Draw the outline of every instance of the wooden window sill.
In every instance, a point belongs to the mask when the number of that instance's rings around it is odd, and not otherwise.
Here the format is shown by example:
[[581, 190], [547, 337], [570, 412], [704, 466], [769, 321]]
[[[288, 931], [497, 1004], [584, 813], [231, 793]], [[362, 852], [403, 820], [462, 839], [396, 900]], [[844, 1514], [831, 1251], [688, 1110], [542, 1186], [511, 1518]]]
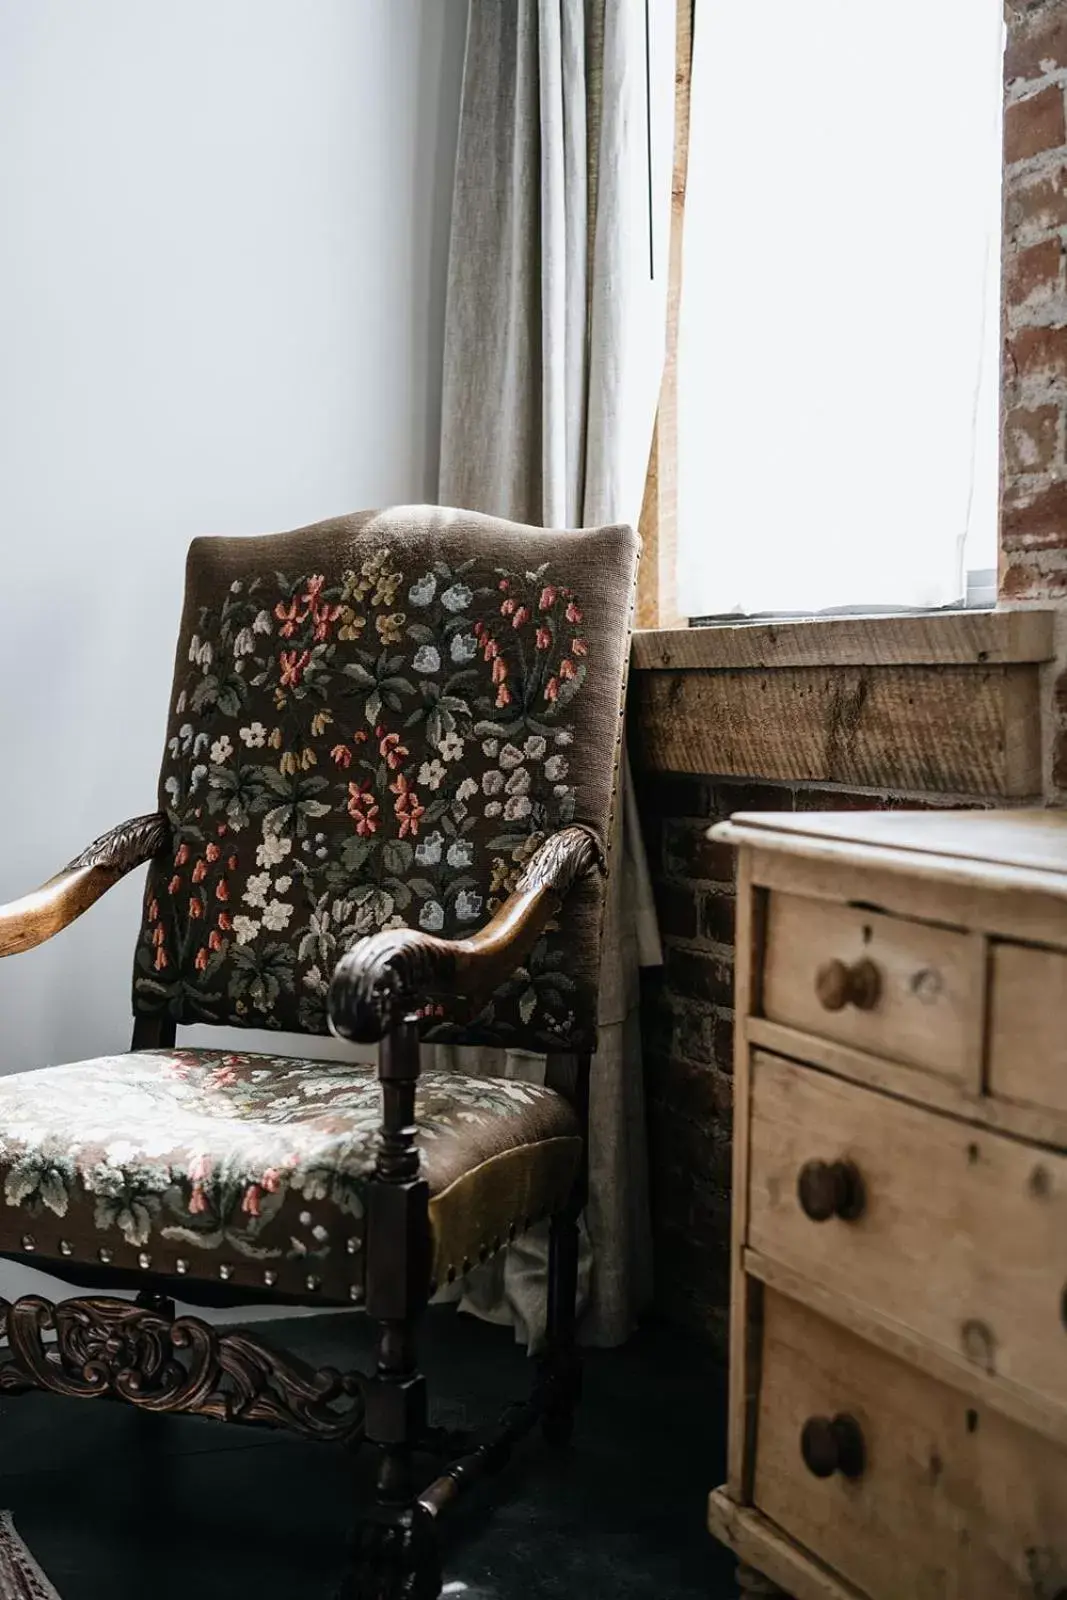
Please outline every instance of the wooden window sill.
[[1041, 663], [1053, 658], [1055, 612], [1019, 610], [774, 622], [637, 632], [633, 639], [630, 749], [638, 769], [816, 784], [835, 783], [898, 794], [960, 798], [1031, 798], [1041, 794]]

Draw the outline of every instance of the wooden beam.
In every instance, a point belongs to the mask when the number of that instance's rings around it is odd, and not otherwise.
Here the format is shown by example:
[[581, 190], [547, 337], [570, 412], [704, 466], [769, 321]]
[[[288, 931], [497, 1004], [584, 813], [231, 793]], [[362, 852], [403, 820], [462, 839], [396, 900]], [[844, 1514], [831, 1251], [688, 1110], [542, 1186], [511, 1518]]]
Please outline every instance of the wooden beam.
[[806, 783], [836, 783], [916, 794], [1023, 798], [1041, 793], [1039, 668], [1030, 664], [979, 666], [792, 667], [778, 670], [672, 671], [638, 672], [631, 677], [631, 759], [643, 769]]
[[769, 669], [798, 666], [988, 664], [1053, 660], [1055, 613], [1050, 610], [1022, 610], [790, 621], [638, 631], [633, 638], [632, 668], [636, 671], [694, 669]]
[[668, 279], [666, 355], [639, 527], [644, 546], [638, 584], [636, 619], [639, 627], [673, 627], [685, 619], [679, 607], [676, 575], [677, 529], [678, 406], [677, 385], [678, 327], [682, 277], [682, 241], [688, 158], [693, 26], [693, 0], [677, 0], [676, 17], [675, 130]]

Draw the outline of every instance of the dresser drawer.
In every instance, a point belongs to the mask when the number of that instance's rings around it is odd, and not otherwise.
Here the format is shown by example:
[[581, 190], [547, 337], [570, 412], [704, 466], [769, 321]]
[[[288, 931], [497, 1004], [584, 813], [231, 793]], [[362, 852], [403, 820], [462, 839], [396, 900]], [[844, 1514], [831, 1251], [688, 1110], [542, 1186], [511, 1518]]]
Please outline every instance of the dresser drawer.
[[762, 1013], [770, 1020], [958, 1080], [976, 1069], [977, 1033], [973, 1023], [981, 1008], [979, 951], [972, 935], [833, 903], [773, 891], [769, 897], [762, 989]]
[[1067, 1158], [923, 1109], [760, 1052], [752, 1053], [748, 1245], [984, 1370], [1067, 1408]]
[[1008, 943], [998, 943], [992, 949], [988, 1090], [995, 1097], [1067, 1115], [1067, 954]]
[[896, 1360], [790, 1300], [768, 1291], [765, 1295], [754, 1485], [755, 1505], [778, 1526], [873, 1600], [1052, 1600], [1067, 1588], [1067, 1459], [1057, 1447]]

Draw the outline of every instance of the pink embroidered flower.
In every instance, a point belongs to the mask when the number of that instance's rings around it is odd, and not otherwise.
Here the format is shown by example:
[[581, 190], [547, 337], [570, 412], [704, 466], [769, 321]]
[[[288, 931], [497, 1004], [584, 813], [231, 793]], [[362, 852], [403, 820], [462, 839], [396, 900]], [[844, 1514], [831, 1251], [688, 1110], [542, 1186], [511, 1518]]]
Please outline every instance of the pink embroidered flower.
[[399, 837], [403, 838], [410, 834], [414, 836], [418, 834], [418, 823], [425, 811], [416, 792], [410, 787], [409, 780], [401, 772], [389, 789], [397, 796], [394, 806], [394, 811], [399, 823]]
[[221, 934], [217, 928], [211, 931], [208, 941], [208, 948], [212, 951], [218, 951], [221, 947], [223, 942]]
[[381, 737], [379, 746], [380, 754], [391, 770], [397, 770], [403, 765], [403, 761], [410, 753], [407, 747], [401, 743], [399, 733], [391, 732]]
[[175, 865], [180, 867], [186, 864], [189, 860], [190, 852], [188, 844], [184, 842], [179, 846], [175, 856]]
[[550, 648], [551, 642], [551, 634], [547, 628], [540, 626], [536, 631], [535, 639], [537, 651], [544, 651]]
[[168, 893], [172, 896], [177, 893], [181, 886], [181, 879], [179, 875], [175, 874], [168, 883]]
[[505, 682], [499, 686], [495, 702], [496, 709], [502, 709], [511, 703], [511, 694]]
[[557, 599], [558, 591], [556, 587], [552, 585], [547, 585], [543, 587], [539, 600], [539, 609], [543, 611], [551, 609], [554, 605]]
[[506, 578], [500, 578], [498, 585], [498, 589], [501, 591], [507, 591], [509, 588], [509, 580]]
[[545, 687], [544, 694], [545, 699], [553, 702], [557, 700], [559, 691], [559, 679], [553, 675], [548, 681]]
[[260, 1187], [266, 1192], [270, 1194], [276, 1193], [279, 1189], [281, 1185], [281, 1179], [279, 1174], [276, 1169], [272, 1167], [266, 1170], [263, 1175], [261, 1180]]
[[159, 909], [158, 900], [153, 898], [150, 902], [147, 909], [147, 916], [149, 921], [154, 922], [158, 920], [159, 916]]
[[378, 825], [379, 807], [369, 782], [365, 787], [359, 782], [348, 783], [349, 796], [347, 806], [348, 813], [355, 825], [357, 834], [361, 836], [373, 835], [377, 831]]
[[514, 598], [509, 597], [502, 602], [500, 608], [501, 615], [510, 616], [516, 611], [516, 602]]
[[281, 652], [279, 659], [281, 671], [280, 680], [282, 687], [296, 687], [300, 684], [303, 673], [311, 659], [310, 651], [306, 650], [299, 652], [293, 650]]
[[499, 655], [499, 645], [495, 639], [487, 635], [482, 649], [483, 659], [487, 662], [495, 658]]
[[201, 882], [207, 877], [207, 869], [206, 862], [201, 857], [195, 864], [191, 876], [191, 880], [195, 885]]
[[280, 634], [286, 638], [292, 637], [296, 630], [297, 626], [305, 620], [307, 612], [298, 610], [297, 600], [293, 600], [287, 605], [279, 601], [274, 609], [274, 614], [277, 620], [282, 623]]
[[583, 614], [581, 610], [572, 599], [566, 607], [565, 616], [567, 621], [574, 624], [581, 623]]
[[224, 903], [228, 901], [229, 897], [228, 883], [225, 879], [220, 879], [215, 888], [215, 896], [217, 900]]
[[191, 1191], [188, 1209], [191, 1214], [200, 1214], [206, 1212], [208, 1208], [207, 1200], [202, 1185], [198, 1183], [194, 1183]]
[[220, 847], [216, 843], [212, 842], [207, 844], [205, 851], [205, 856], [207, 861], [213, 863], [219, 859], [221, 855]]
[[154, 970], [159, 971], [164, 970], [168, 964], [168, 959], [165, 950], [161, 944], [157, 947], [154, 962]]
[[560, 662], [559, 673], [560, 677], [566, 679], [573, 679], [577, 673], [577, 668], [574, 662], [569, 658], [565, 658]]
[[194, 965], [197, 971], [203, 972], [207, 965], [209, 953], [207, 947], [200, 947], [195, 958]]
[[505, 659], [499, 656], [493, 660], [492, 669], [492, 682], [495, 684], [500, 684], [504, 682], [508, 675], [508, 667]]
[[230, 931], [232, 927], [232, 920], [230, 914], [224, 910], [218, 913], [217, 924], [218, 928], [224, 932]]
[[242, 1212], [255, 1218], [261, 1215], [260, 1203], [261, 1191], [258, 1185], [252, 1184], [247, 1189], [242, 1200]]
[[521, 627], [530, 619], [531, 613], [527, 606], [523, 605], [516, 610], [512, 622], [513, 629], [517, 629]]
[[338, 743], [332, 748], [330, 753], [332, 759], [337, 766], [346, 769], [350, 766], [352, 759], [352, 753], [346, 744]]
[[203, 907], [201, 901], [194, 896], [189, 903], [189, 914], [192, 919], [200, 919], [203, 914]]

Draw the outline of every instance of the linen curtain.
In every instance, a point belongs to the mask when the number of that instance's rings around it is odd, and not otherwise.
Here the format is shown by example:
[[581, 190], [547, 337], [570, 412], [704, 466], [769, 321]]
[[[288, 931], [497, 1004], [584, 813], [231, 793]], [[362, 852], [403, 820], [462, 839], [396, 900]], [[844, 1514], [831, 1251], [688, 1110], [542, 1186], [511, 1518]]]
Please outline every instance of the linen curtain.
[[[555, 528], [638, 521], [664, 361], [674, 97], [675, 0], [471, 0], [453, 205], [446, 319], [439, 498], [441, 502]], [[628, 771], [616, 838], [612, 843], [598, 1041], [591, 1081], [590, 1188], [582, 1263], [583, 1341], [610, 1345], [626, 1338], [652, 1289], [645, 1128], [638, 1006], [638, 968], [662, 959]], [[515, 1324], [517, 1336], [535, 1346], [542, 1334], [547, 1230], [534, 1230], [469, 1279], [462, 1304], [480, 1315]], [[465, 1069], [541, 1078], [541, 1057], [446, 1048], [447, 1058]]]

